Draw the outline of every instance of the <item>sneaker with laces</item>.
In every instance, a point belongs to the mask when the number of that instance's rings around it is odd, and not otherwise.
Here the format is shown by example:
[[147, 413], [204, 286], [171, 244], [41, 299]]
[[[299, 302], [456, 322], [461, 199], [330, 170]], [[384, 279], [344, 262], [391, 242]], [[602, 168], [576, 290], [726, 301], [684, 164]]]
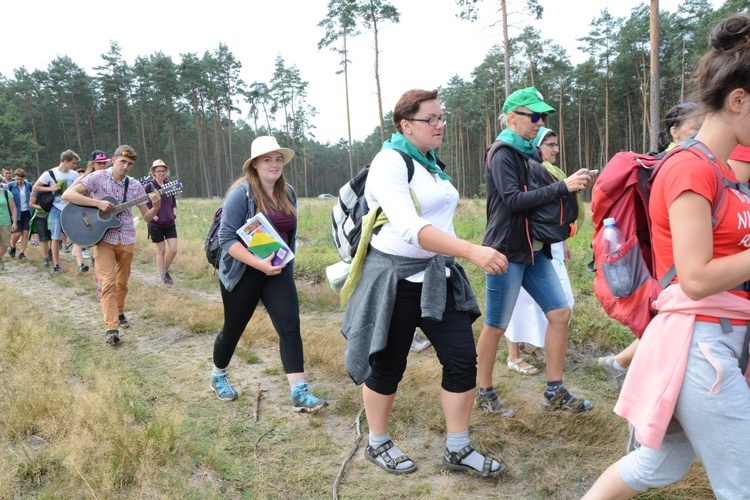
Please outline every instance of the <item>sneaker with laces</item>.
[[216, 374], [212, 373], [210, 386], [220, 400], [225, 401], [232, 401], [238, 399], [238, 393], [230, 384], [226, 373], [222, 374]]
[[581, 400], [575, 397], [571, 394], [562, 386], [553, 392], [544, 391], [545, 404], [552, 410], [568, 410], [576, 413], [580, 413], [591, 410], [593, 406], [591, 402], [587, 400]]
[[105, 343], [115, 346], [119, 341], [120, 340], [119, 335], [119, 331], [117, 330], [108, 330], [105, 334]]
[[61, 272], [61, 268], [59, 264], [55, 264], [53, 267], [52, 271], [56, 274]]
[[410, 350], [413, 352], [419, 353], [429, 349], [432, 345], [430, 341], [422, 336], [422, 335], [415, 331], [411, 345]]
[[45, 267], [49, 267], [50, 265], [50, 259], [48, 257], [44, 257], [43, 260], [43, 266]]
[[24, 255], [26, 254], [22, 252], [22, 253], [19, 254], [18, 257], [19, 260], [25, 260], [28, 258]]
[[77, 268], [79, 273], [84, 274], [82, 273], [88, 272], [89, 268], [89, 266], [84, 263], [80, 263], [82, 264], [78, 264]]
[[621, 391], [627, 371], [618, 369], [614, 364], [615, 360], [615, 356], [613, 355], [603, 357], [599, 357], [597, 362], [599, 366], [604, 372], [611, 386], [619, 392]]
[[315, 397], [310, 391], [306, 382], [297, 386], [292, 392], [292, 399], [293, 403], [292, 407], [295, 412], [315, 412], [322, 408], [328, 406], [328, 401]]
[[175, 283], [174, 282], [170, 275], [168, 271], [166, 271], [164, 275], [163, 281], [164, 285], [172, 285]]
[[15, 258], [16, 256], [16, 248], [14, 247], [9, 247], [8, 249], [8, 253], [11, 258]]
[[126, 329], [131, 327], [132, 325], [129, 321], [125, 316], [124, 314], [120, 314], [118, 320], [119, 318], [119, 326]]
[[493, 387], [486, 389], [478, 388], [475, 402], [478, 407], [487, 413], [497, 413], [503, 417], [508, 417], [513, 415], [513, 410], [507, 409], [504, 406], [497, 397]]

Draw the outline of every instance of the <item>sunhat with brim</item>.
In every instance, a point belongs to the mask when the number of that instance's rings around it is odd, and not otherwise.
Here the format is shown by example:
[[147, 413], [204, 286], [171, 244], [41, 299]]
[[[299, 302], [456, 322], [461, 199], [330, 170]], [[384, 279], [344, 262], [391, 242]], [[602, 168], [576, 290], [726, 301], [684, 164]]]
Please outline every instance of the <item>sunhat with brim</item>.
[[261, 136], [254, 140], [251, 146], [251, 157], [243, 164], [243, 170], [247, 172], [253, 160], [263, 155], [273, 152], [278, 152], [282, 154], [284, 166], [292, 160], [295, 155], [294, 151], [280, 146], [274, 136]]
[[503, 105], [503, 112], [508, 113], [522, 107], [526, 107], [531, 111], [537, 113], [554, 113], [556, 110], [546, 103], [541, 93], [534, 87], [527, 87], [516, 91], [510, 94]]
[[738, 144], [729, 156], [729, 159], [739, 161], [746, 162], [750, 162], [750, 147], [742, 146]]
[[160, 159], [156, 159], [158, 160], [155, 160], [150, 168], [150, 172], [153, 174], [154, 169], [158, 167], [163, 167], [169, 170], [169, 166], [162, 160]]

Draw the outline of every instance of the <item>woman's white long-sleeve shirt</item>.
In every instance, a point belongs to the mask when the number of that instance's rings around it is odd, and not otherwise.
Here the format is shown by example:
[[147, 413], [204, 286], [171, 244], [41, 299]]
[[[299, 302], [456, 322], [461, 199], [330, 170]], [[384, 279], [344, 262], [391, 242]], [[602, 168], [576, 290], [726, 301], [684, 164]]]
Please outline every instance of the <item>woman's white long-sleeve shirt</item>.
[[[418, 240], [418, 234], [423, 227], [430, 225], [450, 235], [455, 236], [453, 218], [459, 199], [458, 192], [450, 181], [440, 179], [437, 175], [433, 176], [425, 167], [415, 161], [413, 179], [408, 183], [408, 171], [404, 160], [398, 152], [392, 149], [385, 149], [378, 153], [371, 163], [365, 189], [365, 196], [370, 210], [380, 207], [389, 219], [371, 239], [371, 245], [380, 251], [388, 254], [427, 259], [437, 254], [422, 249]], [[410, 187], [420, 204], [421, 218], [417, 211], [409, 191]], [[408, 280], [422, 282], [421, 275], [414, 275]]]

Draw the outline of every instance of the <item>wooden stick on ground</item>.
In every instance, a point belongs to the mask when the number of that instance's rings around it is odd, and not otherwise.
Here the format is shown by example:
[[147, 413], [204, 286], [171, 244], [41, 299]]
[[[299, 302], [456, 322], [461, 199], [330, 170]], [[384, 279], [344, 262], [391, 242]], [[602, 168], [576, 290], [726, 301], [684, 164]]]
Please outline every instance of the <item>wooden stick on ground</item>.
[[258, 422], [259, 414], [259, 408], [262, 390], [259, 382], [256, 387], [255, 395], [254, 399], [253, 420], [254, 422]]
[[362, 407], [358, 413], [355, 420], [354, 424], [356, 431], [356, 436], [352, 447], [349, 454], [342, 464], [333, 485], [333, 499], [336, 500], [338, 499], [337, 492], [338, 485], [343, 475], [344, 470], [347, 464], [352, 458], [354, 454], [357, 450], [361, 440], [360, 423], [361, 416], [364, 411], [364, 407]]

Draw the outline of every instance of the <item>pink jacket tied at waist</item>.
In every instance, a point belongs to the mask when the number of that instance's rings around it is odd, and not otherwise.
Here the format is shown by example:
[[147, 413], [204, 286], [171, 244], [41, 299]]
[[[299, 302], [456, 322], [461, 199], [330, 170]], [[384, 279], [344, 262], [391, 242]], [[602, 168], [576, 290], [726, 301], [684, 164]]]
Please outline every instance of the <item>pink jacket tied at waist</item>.
[[[683, 382], [696, 315], [750, 321], [750, 304], [748, 300], [728, 292], [722, 292], [697, 301], [688, 298], [676, 283], [663, 290], [654, 303], [654, 307], [659, 312], [649, 324], [642, 338], [630, 367], [617, 403], [614, 409], [615, 413], [626, 419], [634, 426], [637, 440], [642, 444], [654, 449], [660, 449], [675, 407]], [[750, 370], [746, 370], [746, 378], [750, 386]]]

